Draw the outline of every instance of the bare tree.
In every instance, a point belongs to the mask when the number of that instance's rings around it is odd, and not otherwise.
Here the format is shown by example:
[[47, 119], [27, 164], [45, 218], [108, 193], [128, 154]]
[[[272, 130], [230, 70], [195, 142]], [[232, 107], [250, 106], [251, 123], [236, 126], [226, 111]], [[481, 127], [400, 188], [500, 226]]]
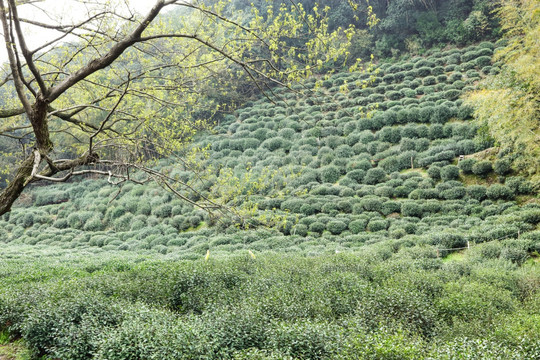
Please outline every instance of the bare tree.
[[[218, 1], [156, 0], [151, 9], [141, 18], [131, 11], [125, 0], [113, 6], [94, 1], [77, 1], [88, 9], [85, 18], [75, 23], [35, 21], [19, 15], [19, 6], [40, 6], [39, 1], [0, 0], [0, 14], [4, 40], [9, 60], [9, 68], [1, 85], [8, 88], [7, 94], [13, 94], [9, 105], [0, 110], [0, 135], [14, 139], [29, 139], [33, 144], [30, 150], [23, 146], [13, 176], [7, 187], [0, 192], [0, 215], [6, 213], [28, 185], [38, 181], [61, 182], [82, 174], [104, 175], [111, 182], [156, 180], [162, 185], [187, 201], [191, 201], [178, 190], [178, 181], [145, 165], [144, 160], [154, 157], [177, 155], [197, 129], [206, 126], [209, 119], [191, 116], [203, 107], [211, 114], [224, 105], [204, 98], [205, 92], [226, 90], [229, 84], [219, 82], [237, 77], [240, 70], [263, 93], [271, 92], [272, 85], [288, 86], [294, 81], [312, 74], [313, 69], [330, 59], [335, 59], [345, 55], [352, 29], [328, 33], [323, 15], [311, 17], [295, 3], [270, 16], [262, 16], [256, 12], [241, 15], [243, 20], [223, 15], [227, 1]], [[57, 33], [57, 37], [32, 49], [28, 46], [24, 28], [25, 24]], [[297, 47], [290, 46], [286, 39], [305, 37], [311, 40]], [[222, 207], [207, 199], [197, 204], [209, 210]], [[146, 178], [132, 177], [133, 171], [144, 171]], [[165, 9], [174, 10], [174, 16], [163, 16]]]

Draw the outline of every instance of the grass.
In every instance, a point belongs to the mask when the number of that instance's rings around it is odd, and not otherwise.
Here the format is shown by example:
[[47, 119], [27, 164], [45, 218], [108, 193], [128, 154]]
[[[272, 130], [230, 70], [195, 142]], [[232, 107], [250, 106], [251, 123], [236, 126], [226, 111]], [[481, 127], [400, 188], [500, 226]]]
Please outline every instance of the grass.
[[[18, 340], [13, 342], [9, 342], [9, 336], [5, 331], [0, 334], [0, 360], [30, 360], [31, 358], [30, 353], [21, 340]], [[42, 359], [45, 360], [45, 358]]]
[[413, 173], [417, 173], [421, 174], [423, 178], [428, 178], [429, 176], [427, 172], [424, 168], [418, 167], [417, 168], [413, 168], [407, 169], [400, 171], [401, 174]]
[[491, 184], [493, 184], [497, 183], [497, 175], [493, 173], [489, 174], [488, 176], [484, 178], [473, 174], [463, 174], [463, 172], [460, 172], [459, 180], [466, 186], [475, 185], [482, 185], [487, 187]]
[[457, 262], [462, 261], [465, 259], [466, 255], [466, 250], [461, 250], [463, 251], [455, 252], [451, 253], [442, 259], [443, 263], [448, 262]]

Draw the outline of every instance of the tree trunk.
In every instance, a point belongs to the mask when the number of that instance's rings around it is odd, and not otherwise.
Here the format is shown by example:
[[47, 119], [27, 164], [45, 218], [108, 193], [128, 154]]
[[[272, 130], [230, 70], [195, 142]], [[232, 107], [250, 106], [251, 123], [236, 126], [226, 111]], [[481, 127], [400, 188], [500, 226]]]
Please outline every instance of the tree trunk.
[[10, 182], [7, 188], [0, 192], [0, 216], [10, 211], [12, 206], [16, 199], [20, 196], [29, 180], [32, 174], [32, 170], [34, 165], [34, 161], [35, 157], [33, 151], [22, 163], [19, 167], [14, 179]]
[[50, 137], [47, 120], [48, 101], [39, 94], [34, 105], [32, 107], [32, 113], [28, 114], [30, 122], [31, 122], [36, 139], [36, 148], [41, 152], [42, 157], [47, 156], [53, 147]]
[[[35, 165], [35, 156], [33, 151], [20, 165], [13, 180], [9, 184], [0, 194], [0, 216], [8, 212], [15, 201], [21, 194], [30, 181], [32, 176], [32, 172]], [[48, 102], [39, 95], [36, 102], [32, 107], [32, 111], [28, 116], [32, 125], [34, 133], [36, 137], [36, 147], [41, 155], [42, 160], [52, 151], [53, 145], [50, 139], [47, 121], [47, 114]]]

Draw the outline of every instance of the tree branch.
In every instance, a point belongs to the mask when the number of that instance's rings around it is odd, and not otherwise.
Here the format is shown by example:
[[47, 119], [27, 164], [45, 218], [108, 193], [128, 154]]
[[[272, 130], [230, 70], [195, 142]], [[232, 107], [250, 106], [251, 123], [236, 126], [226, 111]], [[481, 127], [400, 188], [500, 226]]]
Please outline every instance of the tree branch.
[[4, 34], [4, 39], [8, 56], [10, 67], [12, 73], [16, 91], [20, 101], [24, 108], [26, 113], [30, 114], [32, 111], [32, 107], [29, 101], [24, 92], [24, 85], [22, 79], [22, 75], [17, 66], [17, 63], [13, 47], [14, 45], [10, 38], [10, 31], [8, 25], [8, 21], [5, 4], [3, 0], [0, 0], [0, 16], [2, 24]]
[[12, 18], [14, 22], [16, 34], [21, 48], [22, 53], [26, 61], [28, 67], [32, 73], [34, 77], [37, 82], [42, 94], [47, 97], [48, 92], [48, 88], [43, 80], [39, 71], [35, 65], [32, 58], [32, 54], [29, 50], [26, 44], [26, 41], [23, 34], [18, 16], [17, 7], [14, 0], [8, 0], [9, 2], [11, 11], [13, 15]]
[[48, 99], [51, 103], [68, 89], [80, 81], [99, 70], [111, 65], [123, 52], [135, 43], [140, 41], [141, 36], [144, 31], [157, 16], [164, 7], [175, 2], [176, 1], [170, 1], [158, 0], [154, 6], [140, 24], [126, 37], [117, 43], [104, 55], [91, 61], [85, 66], [84, 66], [69, 76], [51, 89]]

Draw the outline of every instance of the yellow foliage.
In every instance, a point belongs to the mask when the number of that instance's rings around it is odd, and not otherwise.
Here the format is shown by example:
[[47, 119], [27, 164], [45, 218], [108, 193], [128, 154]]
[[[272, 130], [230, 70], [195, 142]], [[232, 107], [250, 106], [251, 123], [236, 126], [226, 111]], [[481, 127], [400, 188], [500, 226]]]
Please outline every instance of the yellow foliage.
[[475, 116], [480, 125], [486, 125], [490, 135], [503, 147], [512, 148], [516, 159], [514, 163], [518, 170], [523, 170], [540, 178], [540, 39], [540, 0], [502, 0], [499, 12], [502, 26], [506, 31], [509, 45], [496, 52], [495, 59], [503, 62], [503, 67], [500, 74], [486, 78], [480, 85], [480, 89], [468, 95], [466, 101], [475, 107]]

